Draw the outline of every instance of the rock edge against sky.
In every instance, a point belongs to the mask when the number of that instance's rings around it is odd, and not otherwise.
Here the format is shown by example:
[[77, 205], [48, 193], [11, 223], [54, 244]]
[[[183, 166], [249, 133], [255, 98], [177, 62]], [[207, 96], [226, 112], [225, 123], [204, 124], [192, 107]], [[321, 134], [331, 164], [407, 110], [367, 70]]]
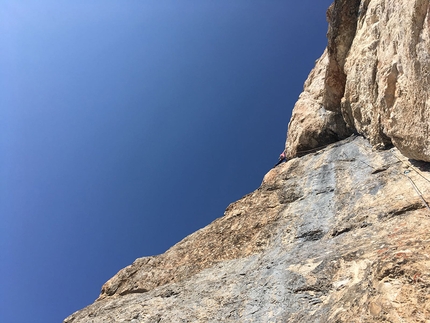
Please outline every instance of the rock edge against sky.
[[229, 206], [222, 217], [178, 243], [162, 255], [140, 258], [106, 282], [97, 301], [67, 318], [64, 323], [94, 322], [427, 322], [430, 318], [430, 213], [424, 202], [430, 200], [429, 104], [429, 48], [430, 4], [428, 0], [401, 1], [367, 0], [339, 0], [328, 9], [329, 28], [327, 48], [311, 73], [295, 106], [289, 126], [286, 149], [289, 160], [267, 173], [258, 189]]

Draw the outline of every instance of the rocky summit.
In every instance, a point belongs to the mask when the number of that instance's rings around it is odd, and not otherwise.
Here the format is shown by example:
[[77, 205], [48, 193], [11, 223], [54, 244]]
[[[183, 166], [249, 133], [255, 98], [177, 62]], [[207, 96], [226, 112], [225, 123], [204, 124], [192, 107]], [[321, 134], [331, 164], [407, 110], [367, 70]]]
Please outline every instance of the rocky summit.
[[140, 258], [105, 283], [98, 299], [92, 304], [65, 319], [63, 323], [129, 322], [133, 323], [218, 322], [430, 322], [430, 162], [429, 129], [430, 0], [336, 0], [328, 10], [328, 46], [312, 71], [295, 106], [289, 126], [286, 148], [288, 160], [268, 172], [257, 190], [228, 206], [223, 216], [181, 241], [162, 255]]

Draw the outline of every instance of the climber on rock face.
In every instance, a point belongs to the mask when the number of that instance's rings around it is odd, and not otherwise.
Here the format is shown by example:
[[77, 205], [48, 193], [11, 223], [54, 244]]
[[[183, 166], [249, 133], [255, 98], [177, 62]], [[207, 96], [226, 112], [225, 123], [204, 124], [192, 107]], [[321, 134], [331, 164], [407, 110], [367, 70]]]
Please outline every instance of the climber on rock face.
[[278, 162], [273, 166], [275, 167], [282, 163], [282, 162], [286, 162], [287, 161], [287, 157], [286, 156], [285, 151], [284, 151], [280, 154]]

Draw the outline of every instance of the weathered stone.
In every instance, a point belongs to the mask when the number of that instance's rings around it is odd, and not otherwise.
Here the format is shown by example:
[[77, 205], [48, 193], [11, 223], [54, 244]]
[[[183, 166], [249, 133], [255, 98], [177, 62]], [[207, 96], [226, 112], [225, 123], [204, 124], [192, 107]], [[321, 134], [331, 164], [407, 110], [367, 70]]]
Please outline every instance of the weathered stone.
[[324, 106], [329, 110], [340, 113], [340, 103], [345, 91], [345, 84], [347, 76], [345, 72], [344, 67], [348, 54], [356, 32], [358, 11], [361, 0], [336, 0], [329, 8], [327, 12], [327, 19], [329, 23], [329, 29], [327, 34], [328, 40], [327, 50], [328, 52], [328, 64], [325, 77]]
[[[66, 318], [65, 323], [142, 322], [407, 322], [430, 322], [430, 207], [430, 167], [428, 163], [409, 160], [404, 156], [430, 162], [429, 136], [430, 114], [429, 84], [430, 36], [429, 0], [336, 0], [328, 12], [329, 27], [327, 48], [306, 81], [303, 92], [296, 103], [289, 126], [286, 152], [290, 160], [269, 171], [259, 188], [228, 207], [224, 215], [209, 225], [189, 236], [162, 255], [140, 258], [117, 274], [104, 285], [98, 301]], [[367, 139], [349, 135], [360, 132]], [[387, 150], [393, 144], [397, 147]]]
[[352, 134], [351, 130], [347, 128], [340, 111], [333, 111], [326, 109], [324, 105], [325, 83], [328, 62], [329, 62], [327, 51], [325, 51], [321, 58], [317, 61], [314, 69], [312, 70], [305, 83], [304, 89], [294, 107], [288, 129], [286, 149], [286, 156], [290, 158], [303, 155], [309, 152], [309, 150], [331, 143], [338, 141], [347, 137]]
[[357, 32], [345, 65], [345, 69], [347, 76], [345, 93], [342, 102], [342, 111], [353, 122], [352, 126], [367, 137], [374, 146], [385, 146], [391, 142], [405, 155], [411, 158], [430, 161], [430, 141], [429, 137], [430, 115], [430, 59], [429, 14], [430, 2], [426, 0], [413, 0], [391, 1], [362, 1], [358, 18]]
[[[406, 176], [410, 177], [419, 188], [426, 200], [430, 201], [430, 183], [421, 176], [430, 177], [430, 167], [424, 163], [414, 166], [396, 150], [374, 151], [366, 139], [353, 137], [331, 145], [316, 153], [293, 159], [273, 169], [266, 175], [260, 188], [228, 207], [224, 216], [188, 237], [163, 255], [139, 259], [131, 266], [121, 271], [106, 284], [98, 301], [66, 319], [66, 323], [97, 322], [381, 322], [425, 322], [430, 319], [430, 214]], [[406, 168], [413, 171], [405, 175]]]
[[328, 11], [329, 30], [327, 51], [317, 63], [306, 83], [303, 92], [295, 106], [289, 127], [286, 148], [288, 157], [300, 156], [300, 152], [325, 145], [352, 133], [360, 133], [367, 138], [375, 148], [387, 148], [393, 144], [407, 157], [419, 160], [430, 161], [430, 37], [430, 4], [429, 0], [401, 0], [397, 1], [385, 0], [336, 0]]

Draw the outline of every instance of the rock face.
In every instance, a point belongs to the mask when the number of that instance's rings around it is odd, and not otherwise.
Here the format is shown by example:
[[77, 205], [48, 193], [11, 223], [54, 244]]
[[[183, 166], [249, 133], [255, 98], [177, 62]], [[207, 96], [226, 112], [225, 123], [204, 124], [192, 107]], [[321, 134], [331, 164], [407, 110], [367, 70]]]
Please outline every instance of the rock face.
[[161, 255], [141, 258], [122, 270], [105, 284], [97, 301], [65, 319], [65, 323], [129, 322], [133, 323], [212, 322], [430, 322], [430, 206], [430, 163], [429, 134], [429, 59], [429, 0], [336, 0], [328, 11], [329, 27], [327, 48], [311, 73], [295, 106], [289, 128], [286, 151], [290, 160], [269, 171], [258, 189], [229, 206], [222, 217], [186, 238]]
[[93, 304], [67, 318], [65, 323], [102, 322], [381, 322], [427, 322], [430, 318], [430, 213], [410, 182], [411, 179], [422, 193], [425, 200], [430, 201], [430, 182], [423, 177], [430, 178], [430, 166], [425, 163], [413, 165], [394, 148], [386, 151], [373, 151], [368, 141], [360, 137], [353, 137], [331, 145], [316, 153], [293, 159], [273, 169], [266, 175], [260, 188], [229, 206], [224, 216], [180, 242], [163, 255], [138, 259], [105, 284], [99, 299]]
[[360, 133], [367, 138], [375, 148], [386, 148], [394, 144], [406, 157], [430, 162], [430, 17], [430, 0], [336, 0], [329, 9], [327, 14], [329, 25], [327, 49], [305, 83], [304, 91], [296, 104], [289, 127], [286, 149], [288, 157], [300, 156], [301, 152], [339, 140], [353, 133]]

